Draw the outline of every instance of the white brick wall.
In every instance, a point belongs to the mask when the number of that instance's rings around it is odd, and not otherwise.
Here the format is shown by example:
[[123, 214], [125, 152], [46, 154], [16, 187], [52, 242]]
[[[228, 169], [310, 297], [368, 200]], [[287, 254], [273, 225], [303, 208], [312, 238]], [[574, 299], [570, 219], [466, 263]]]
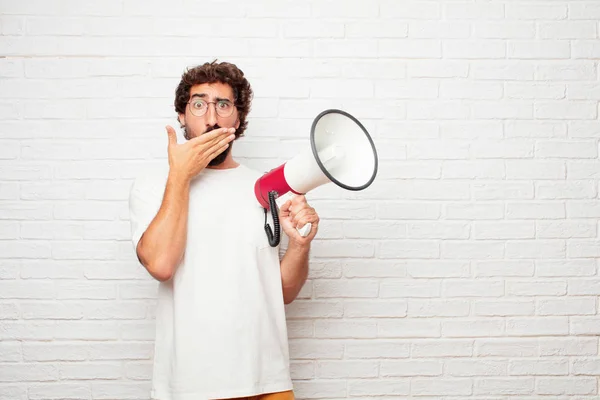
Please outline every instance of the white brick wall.
[[136, 262], [129, 239], [127, 200], [129, 185], [138, 173], [164, 160], [167, 141], [163, 125], [176, 123], [172, 105], [175, 86], [184, 67], [216, 59], [235, 61], [248, 75], [256, 94], [247, 137], [233, 147], [239, 158], [265, 171], [292, 157], [307, 141], [311, 120], [325, 108], [343, 108], [358, 117], [371, 132], [380, 153], [379, 177], [366, 192], [345, 192], [330, 184], [308, 195], [324, 221], [314, 248], [310, 278], [297, 301], [288, 307], [290, 344], [296, 393], [299, 399], [398, 399], [403, 398], [469, 400], [598, 399], [600, 368], [598, 188], [600, 178], [598, 105], [600, 98], [600, 3], [596, 0], [446, 0], [176, 1], [0, 0], [0, 400], [67, 399], [148, 400], [156, 284]]

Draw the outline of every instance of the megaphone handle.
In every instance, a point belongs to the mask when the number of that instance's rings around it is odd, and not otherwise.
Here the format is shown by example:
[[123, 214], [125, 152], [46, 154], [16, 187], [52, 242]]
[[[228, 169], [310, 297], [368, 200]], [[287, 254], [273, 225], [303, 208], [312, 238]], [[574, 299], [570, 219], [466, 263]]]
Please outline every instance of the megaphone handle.
[[[286, 202], [289, 200], [293, 199], [296, 195], [296, 194], [290, 191], [276, 199], [277, 205], [279, 207], [280, 207]], [[312, 227], [312, 223], [308, 223], [303, 226], [299, 228], [298, 227], [296, 228], [299, 234], [303, 237], [305, 237], [309, 235]]]
[[296, 228], [299, 233], [302, 237], [305, 237], [309, 235], [312, 227], [312, 225], [311, 223], [307, 223], [301, 228]]

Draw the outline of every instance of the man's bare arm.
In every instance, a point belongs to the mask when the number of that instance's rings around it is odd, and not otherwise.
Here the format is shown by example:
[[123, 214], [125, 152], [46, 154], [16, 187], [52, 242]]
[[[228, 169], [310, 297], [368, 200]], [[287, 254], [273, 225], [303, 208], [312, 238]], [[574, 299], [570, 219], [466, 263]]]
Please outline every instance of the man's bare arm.
[[140, 261], [152, 276], [159, 281], [165, 281], [171, 279], [184, 254], [187, 235], [187, 226], [189, 203], [189, 183], [186, 179], [169, 174], [161, 206], [157, 214], [142, 236], [137, 246], [137, 254]]
[[[289, 243], [286, 252], [280, 262], [280, 266], [284, 301], [285, 304], [289, 304], [295, 299], [305, 283], [308, 276], [309, 268], [309, 256], [311, 243], [317, 233], [320, 219], [314, 208], [309, 205], [304, 195], [298, 195], [282, 205], [279, 211], [281, 226], [286, 234], [289, 238]], [[304, 237], [298, 233], [297, 227], [304, 227], [307, 223], [311, 223], [312, 227], [308, 236]]]
[[138, 242], [136, 250], [138, 258], [151, 275], [158, 280], [163, 281], [171, 279], [184, 254], [187, 237], [187, 226], [189, 203], [189, 190], [191, 179], [200, 173], [208, 164], [214, 158], [228, 147], [230, 143], [235, 137], [233, 128], [226, 128], [216, 129], [208, 133], [192, 139], [182, 144], [177, 144], [176, 134], [173, 128], [168, 126], [167, 131], [169, 138], [168, 152], [169, 156], [169, 175], [160, 209]]
[[297, 296], [307, 280], [309, 269], [309, 259], [310, 245], [306, 246], [297, 245], [290, 243], [290, 244], [280, 263], [281, 276], [284, 301], [285, 305], [291, 303]]

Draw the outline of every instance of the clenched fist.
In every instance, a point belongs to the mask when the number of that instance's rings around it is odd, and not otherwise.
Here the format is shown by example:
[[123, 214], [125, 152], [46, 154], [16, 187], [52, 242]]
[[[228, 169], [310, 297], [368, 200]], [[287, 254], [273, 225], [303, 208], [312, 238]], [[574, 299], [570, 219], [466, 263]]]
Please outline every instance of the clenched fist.
[[[309, 205], [304, 195], [298, 195], [293, 198], [285, 202], [280, 208], [279, 215], [281, 226], [284, 231], [288, 236], [291, 241], [300, 246], [307, 246], [314, 238], [318, 230], [318, 226], [320, 219], [314, 208]], [[308, 223], [312, 224], [310, 233], [305, 237], [301, 236], [296, 228], [301, 228]]]

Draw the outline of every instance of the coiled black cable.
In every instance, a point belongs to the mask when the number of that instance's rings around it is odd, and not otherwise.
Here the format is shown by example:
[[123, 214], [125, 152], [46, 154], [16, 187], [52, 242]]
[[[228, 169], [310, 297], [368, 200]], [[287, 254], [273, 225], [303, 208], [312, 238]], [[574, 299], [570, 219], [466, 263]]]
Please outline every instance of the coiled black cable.
[[269, 243], [271, 247], [276, 247], [280, 242], [280, 221], [279, 221], [277, 205], [275, 199], [277, 195], [277, 191], [270, 191], [268, 194], [271, 213], [273, 219], [274, 229], [275, 232], [272, 231], [270, 226], [267, 222], [267, 209], [264, 209], [265, 215], [265, 223], [264, 227]]

